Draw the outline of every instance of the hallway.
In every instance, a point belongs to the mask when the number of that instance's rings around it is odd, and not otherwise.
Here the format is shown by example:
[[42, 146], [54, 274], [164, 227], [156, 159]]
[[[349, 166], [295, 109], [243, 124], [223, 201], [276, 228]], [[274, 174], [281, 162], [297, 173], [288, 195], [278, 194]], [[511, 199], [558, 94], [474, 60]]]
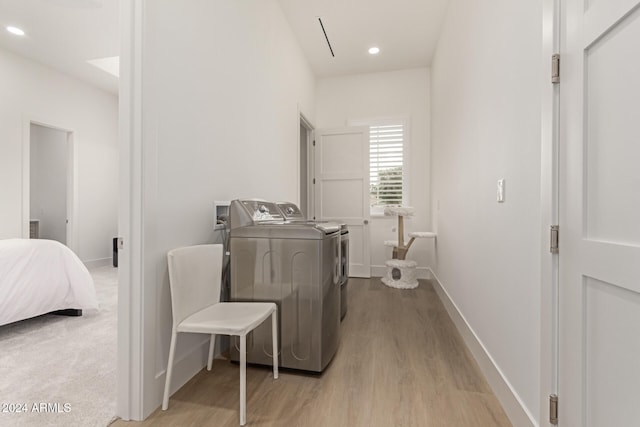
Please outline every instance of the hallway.
[[[453, 427], [476, 426], [510, 426], [509, 421], [485, 380], [429, 281], [422, 280], [416, 290], [398, 290], [385, 287], [378, 278], [366, 279], [351, 278], [349, 288], [349, 310], [343, 322], [341, 344], [332, 362], [322, 376], [295, 374], [284, 370], [274, 382], [269, 370], [261, 367], [249, 367], [247, 375], [247, 426], [380, 426], [442, 426]], [[238, 426], [238, 366], [223, 360], [216, 360], [212, 372], [203, 370], [171, 397], [168, 410], [164, 412], [158, 409], [144, 423], [116, 421], [114, 427], [195, 425]]]

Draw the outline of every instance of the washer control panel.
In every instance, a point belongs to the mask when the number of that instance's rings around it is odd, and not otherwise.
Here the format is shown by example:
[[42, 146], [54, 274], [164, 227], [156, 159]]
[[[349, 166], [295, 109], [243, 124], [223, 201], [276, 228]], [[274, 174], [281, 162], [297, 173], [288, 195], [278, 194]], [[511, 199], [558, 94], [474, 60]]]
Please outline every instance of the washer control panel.
[[272, 202], [265, 201], [259, 200], [243, 200], [242, 203], [245, 208], [251, 216], [253, 221], [282, 221], [283, 217], [276, 205]]

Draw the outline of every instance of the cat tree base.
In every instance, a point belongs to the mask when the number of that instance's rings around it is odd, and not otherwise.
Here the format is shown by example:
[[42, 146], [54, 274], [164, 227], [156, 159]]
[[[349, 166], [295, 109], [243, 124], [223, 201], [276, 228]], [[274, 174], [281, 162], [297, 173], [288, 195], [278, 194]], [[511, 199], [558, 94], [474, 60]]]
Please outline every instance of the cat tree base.
[[387, 273], [381, 280], [384, 284], [390, 287], [400, 289], [414, 289], [418, 287], [417, 272], [417, 262], [410, 260], [402, 260], [394, 259], [386, 261]]

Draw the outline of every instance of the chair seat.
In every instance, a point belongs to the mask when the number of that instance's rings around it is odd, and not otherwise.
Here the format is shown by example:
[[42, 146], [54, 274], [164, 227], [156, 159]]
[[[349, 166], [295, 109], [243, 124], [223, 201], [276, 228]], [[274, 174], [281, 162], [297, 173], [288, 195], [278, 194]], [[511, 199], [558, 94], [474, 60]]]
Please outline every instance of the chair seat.
[[208, 333], [213, 333], [227, 335], [245, 335], [261, 323], [273, 313], [276, 309], [276, 303], [242, 302], [221, 302], [205, 308], [185, 318], [177, 327], [177, 332]]

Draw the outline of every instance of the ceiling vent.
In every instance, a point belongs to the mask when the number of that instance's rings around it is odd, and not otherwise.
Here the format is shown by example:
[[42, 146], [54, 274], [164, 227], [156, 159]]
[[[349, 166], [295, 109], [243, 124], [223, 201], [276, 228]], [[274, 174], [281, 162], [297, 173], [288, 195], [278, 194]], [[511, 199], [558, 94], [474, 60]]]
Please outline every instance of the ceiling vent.
[[335, 57], [332, 47], [326, 32], [321, 18], [319, 17], [318, 16], [318, 20], [322, 30], [328, 46], [331, 53], [332, 57]]

